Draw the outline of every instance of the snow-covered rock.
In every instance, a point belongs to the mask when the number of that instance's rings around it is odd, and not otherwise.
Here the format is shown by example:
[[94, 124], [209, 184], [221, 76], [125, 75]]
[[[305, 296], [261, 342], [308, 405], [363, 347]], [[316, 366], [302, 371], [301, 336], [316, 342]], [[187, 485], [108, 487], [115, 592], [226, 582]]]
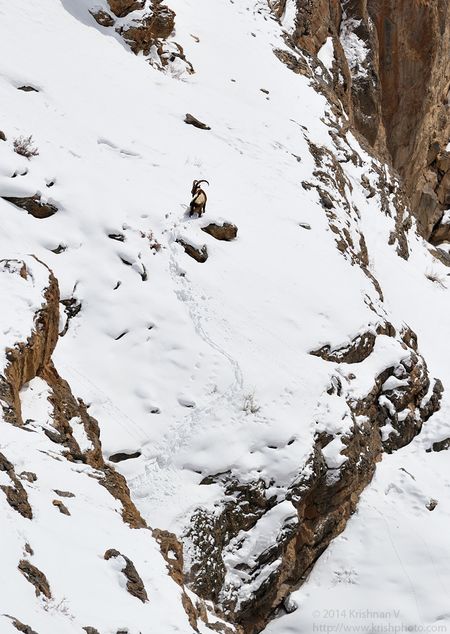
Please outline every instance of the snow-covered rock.
[[[0, 444], [1, 564], [0, 630], [13, 633], [21, 623], [42, 634], [85, 631], [91, 634], [212, 631], [240, 633], [308, 631], [323, 621], [324, 591], [333, 605], [345, 600], [344, 624], [352, 624], [351, 607], [393, 610], [394, 588], [400, 591], [403, 612], [396, 622], [410, 625], [414, 607], [428, 624], [450, 618], [438, 579], [446, 579], [446, 451], [428, 451], [448, 438], [448, 312], [447, 269], [417, 232], [397, 176], [359, 141], [336, 90], [335, 52], [352, 57], [354, 74], [367, 59], [347, 20], [343, 48], [317, 30], [317, 50], [306, 56], [290, 38], [295, 25], [293, 2], [274, 3], [280, 23], [265, 1], [170, 0], [176, 26], [146, 40], [157, 3], [43, 1], [1, 7], [0, 94], [4, 140], [0, 142], [0, 298], [0, 352], [2, 356]], [[188, 215], [192, 180], [209, 180], [207, 214], [200, 220]], [[204, 228], [239, 226], [237, 240], [218, 240]], [[14, 141], [31, 135], [37, 152], [27, 157], [17, 153]], [[55, 207], [55, 214], [32, 214], [19, 200]], [[133, 53], [125, 37], [134, 27], [145, 43]], [[209, 124], [205, 130], [184, 123], [187, 111]], [[185, 254], [189, 248], [207, 255], [200, 264]], [[443, 553], [442, 560], [429, 565], [429, 553]]]

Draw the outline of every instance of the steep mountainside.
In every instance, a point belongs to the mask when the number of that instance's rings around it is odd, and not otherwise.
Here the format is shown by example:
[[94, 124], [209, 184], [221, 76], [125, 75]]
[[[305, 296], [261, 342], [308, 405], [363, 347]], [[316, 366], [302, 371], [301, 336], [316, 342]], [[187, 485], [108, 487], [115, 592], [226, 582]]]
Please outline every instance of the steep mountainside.
[[331, 70], [335, 89], [356, 129], [379, 155], [393, 165], [401, 176], [413, 211], [418, 221], [418, 229], [425, 238], [433, 237], [433, 242], [447, 242], [447, 229], [436, 236], [436, 231], [450, 202], [450, 158], [447, 147], [450, 136], [450, 5], [448, 0], [438, 0], [432, 3], [422, 0], [319, 0], [279, 0], [273, 4], [276, 15], [283, 19], [287, 14], [291, 19], [287, 30], [289, 45], [298, 47], [315, 56], [328, 40], [334, 58]]
[[[450, 369], [448, 359], [449, 134], [448, 113], [450, 20], [447, 3], [279, 0], [171, 0], [168, 7], [159, 0], [44, 0], [26, 5], [0, 1], [0, 266], [2, 374], [0, 378], [1, 632], [123, 634], [215, 631], [230, 634], [309, 632], [319, 627], [366, 626], [369, 612], [378, 626], [450, 626], [446, 586], [450, 553], [446, 532], [450, 515], [448, 462]], [[206, 214], [189, 216], [192, 180], [208, 179]]]

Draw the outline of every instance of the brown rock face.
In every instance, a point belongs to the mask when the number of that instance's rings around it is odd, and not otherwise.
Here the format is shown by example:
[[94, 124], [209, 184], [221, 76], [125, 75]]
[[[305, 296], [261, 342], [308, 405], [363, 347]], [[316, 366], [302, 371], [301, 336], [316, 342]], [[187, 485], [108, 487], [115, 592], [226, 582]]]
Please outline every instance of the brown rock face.
[[[445, 149], [450, 139], [450, 112], [448, 100], [450, 85], [450, 0], [341, 0], [297, 0], [297, 18], [289, 40], [296, 46], [311, 55], [315, 56], [329, 36], [333, 38], [335, 60], [332, 77], [334, 91], [344, 105], [355, 128], [384, 160], [389, 160], [402, 177], [407, 195], [423, 236], [429, 238], [433, 228], [441, 217], [444, 209], [450, 206], [450, 176]], [[280, 18], [286, 5], [285, 0], [272, 3], [275, 14]]]
[[423, 234], [428, 237], [433, 226], [441, 215], [442, 203], [450, 193], [450, 181], [445, 185], [439, 201], [436, 191], [439, 185], [436, 170], [427, 163], [429, 147], [434, 141], [444, 147], [448, 142], [450, 133], [450, 121], [447, 97], [450, 85], [450, 6], [448, 0], [437, 0], [433, 2], [422, 0], [372, 0], [369, 4], [369, 13], [376, 27], [379, 45], [378, 57], [383, 124], [386, 131], [386, 143], [394, 165], [403, 177]]
[[135, 10], [140, 9], [144, 6], [145, 0], [138, 1], [134, 0], [107, 0], [112, 12], [118, 17], [123, 17], [127, 15], [131, 12]]
[[29, 626], [23, 623], [17, 619], [16, 618], [5, 615], [6, 616], [11, 619], [11, 623], [16, 629], [18, 631], [24, 634], [36, 634], [38, 633]]
[[51, 599], [52, 595], [50, 589], [46, 576], [35, 566], [26, 560], [20, 560], [18, 567], [20, 571], [24, 576], [35, 588], [36, 596], [44, 595], [47, 599]]
[[158, 529], [153, 529], [152, 533], [159, 545], [162, 554], [167, 564], [169, 574], [176, 583], [181, 587], [182, 595], [182, 601], [184, 609], [188, 617], [191, 626], [193, 630], [198, 631], [197, 625], [197, 621], [200, 615], [198, 613], [189, 597], [186, 593], [184, 587], [184, 561], [182, 545], [174, 534], [164, 530]]
[[4, 454], [0, 453], [0, 471], [6, 472], [11, 481], [11, 485], [0, 485], [0, 489], [5, 493], [9, 505], [24, 517], [31, 520], [33, 516], [26, 491], [16, 474], [14, 467], [7, 459]]
[[152, 13], [146, 16], [130, 27], [120, 32], [135, 54], [142, 52], [144, 55], [148, 55], [152, 46], [158, 43], [159, 40], [163, 40], [169, 37], [173, 31], [175, 26], [175, 12], [166, 6], [155, 2]]
[[313, 54], [317, 53], [329, 35], [336, 33], [341, 17], [341, 4], [339, 0], [297, 0], [297, 16], [295, 25], [294, 38], [297, 44], [302, 48]]
[[[238, 552], [243, 540], [254, 531], [257, 536], [264, 518], [277, 509], [280, 500], [268, 494], [268, 485], [262, 481], [242, 484], [227, 473], [204, 478], [203, 485], [221, 482], [225, 490], [225, 501], [219, 514], [200, 509], [193, 516], [187, 537], [193, 562], [187, 578], [201, 597], [214, 601], [228, 620], [240, 626], [246, 634], [255, 634], [263, 629], [291, 590], [299, 585], [331, 541], [343, 530], [350, 515], [355, 511], [360, 494], [371, 480], [382, 452], [390, 453], [408, 444], [420, 431], [423, 423], [438, 409], [443, 388], [441, 382], [435, 380], [432, 391], [425, 362], [417, 351], [417, 343], [414, 333], [408, 329], [397, 333], [391, 325], [382, 327], [383, 334], [364, 333], [344, 348], [321, 350], [321, 356], [335, 363], [362, 363], [372, 352], [376, 337], [394, 337], [399, 342], [399, 362], [375, 376], [373, 388], [359, 400], [346, 396], [345, 387], [338, 375], [333, 378], [326, 395], [346, 399], [354, 423], [350, 431], [342, 436], [344, 463], [337, 469], [327, 463], [324, 450], [334, 438], [323, 432], [316, 434], [314, 446], [308, 461], [309, 468], [292, 483], [283, 503], [291, 502], [293, 513], [280, 527], [277, 538], [257, 556], [231, 564], [232, 579], [240, 578], [242, 582], [226, 582], [230, 564], [227, 555]], [[382, 429], [387, 425], [394, 430], [386, 435]], [[252, 586], [251, 593], [246, 583]]]
[[[39, 373], [49, 362], [58, 337], [59, 313], [59, 291], [57, 281], [50, 272], [49, 279], [49, 285], [44, 294], [45, 303], [35, 318], [35, 329], [29, 338], [27, 342], [18, 342], [14, 348], [7, 351], [7, 358], [9, 363], [4, 375], [0, 377], [0, 396], [2, 403], [4, 417], [6, 421], [19, 426], [23, 425], [19, 393], [22, 387]], [[26, 264], [22, 261], [21, 276], [26, 278], [28, 274]], [[0, 261], [0, 266], [7, 269], [10, 265], [9, 260]]]
[[[66, 459], [86, 463], [102, 472], [103, 477], [99, 478], [99, 483], [105, 487], [111, 495], [122, 503], [122, 514], [124, 521], [134, 528], [139, 528], [147, 526], [130, 498], [129, 490], [124, 477], [103, 461], [98, 422], [89, 415], [83, 402], [74, 397], [68, 384], [58, 374], [51, 359], [58, 337], [59, 315], [59, 289], [57, 280], [49, 270], [49, 283], [43, 294], [43, 304], [35, 317], [33, 331], [26, 342], [19, 342], [6, 353], [8, 364], [3, 376], [0, 376], [0, 401], [5, 421], [16, 426], [23, 426], [19, 392], [24, 385], [37, 376], [41, 378], [47, 383], [50, 390], [50, 401], [53, 406], [53, 419], [54, 431], [45, 431], [51, 440], [66, 447]], [[25, 517], [32, 518], [32, 512], [27, 499], [26, 493], [5, 456], [0, 468], [9, 475], [12, 484], [3, 488], [10, 505]], [[75, 440], [70, 422], [74, 418], [80, 418], [87, 436], [91, 443], [91, 448], [83, 452]], [[26, 279], [29, 273], [25, 262], [2, 260], [0, 267], [17, 269], [21, 263], [20, 276]]]

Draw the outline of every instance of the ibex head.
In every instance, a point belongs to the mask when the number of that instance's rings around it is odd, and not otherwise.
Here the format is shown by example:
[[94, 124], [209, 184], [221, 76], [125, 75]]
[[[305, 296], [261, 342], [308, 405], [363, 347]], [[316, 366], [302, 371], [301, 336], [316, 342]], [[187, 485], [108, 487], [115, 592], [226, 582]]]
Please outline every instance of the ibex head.
[[200, 187], [200, 183], [207, 183], [209, 186], [209, 182], [208, 181], [203, 179], [204, 180], [194, 180], [193, 183], [191, 193], [193, 196]]

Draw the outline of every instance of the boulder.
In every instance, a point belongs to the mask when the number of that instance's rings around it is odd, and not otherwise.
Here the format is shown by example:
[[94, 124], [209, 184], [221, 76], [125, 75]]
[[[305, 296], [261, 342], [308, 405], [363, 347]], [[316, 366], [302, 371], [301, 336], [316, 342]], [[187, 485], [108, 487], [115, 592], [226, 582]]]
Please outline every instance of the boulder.
[[184, 240], [180, 238], [176, 242], [182, 246], [183, 246], [185, 253], [187, 254], [198, 262], [203, 263], [208, 259], [208, 253], [206, 245], [204, 245], [200, 248], [195, 247]]
[[195, 117], [189, 113], [187, 113], [184, 120], [186, 124], [192, 125], [197, 128], [204, 130], [209, 130], [212, 128], [199, 120]]
[[215, 223], [211, 223], [204, 227], [202, 227], [202, 230], [218, 240], [226, 241], [230, 241], [236, 238], [237, 236], [238, 229], [236, 225], [226, 222], [220, 225]]
[[118, 31], [129, 45], [135, 54], [143, 53], [145, 55], [149, 55], [151, 47], [156, 44], [159, 40], [169, 38], [175, 27], [175, 12], [164, 5], [157, 5], [152, 13], [137, 21], [133, 22], [129, 28], [121, 29]]
[[58, 210], [56, 206], [50, 203], [42, 203], [40, 195], [37, 194], [31, 197], [4, 197], [2, 198], [18, 207], [27, 211], [27, 213], [38, 219], [44, 219], [50, 217], [55, 214]]

